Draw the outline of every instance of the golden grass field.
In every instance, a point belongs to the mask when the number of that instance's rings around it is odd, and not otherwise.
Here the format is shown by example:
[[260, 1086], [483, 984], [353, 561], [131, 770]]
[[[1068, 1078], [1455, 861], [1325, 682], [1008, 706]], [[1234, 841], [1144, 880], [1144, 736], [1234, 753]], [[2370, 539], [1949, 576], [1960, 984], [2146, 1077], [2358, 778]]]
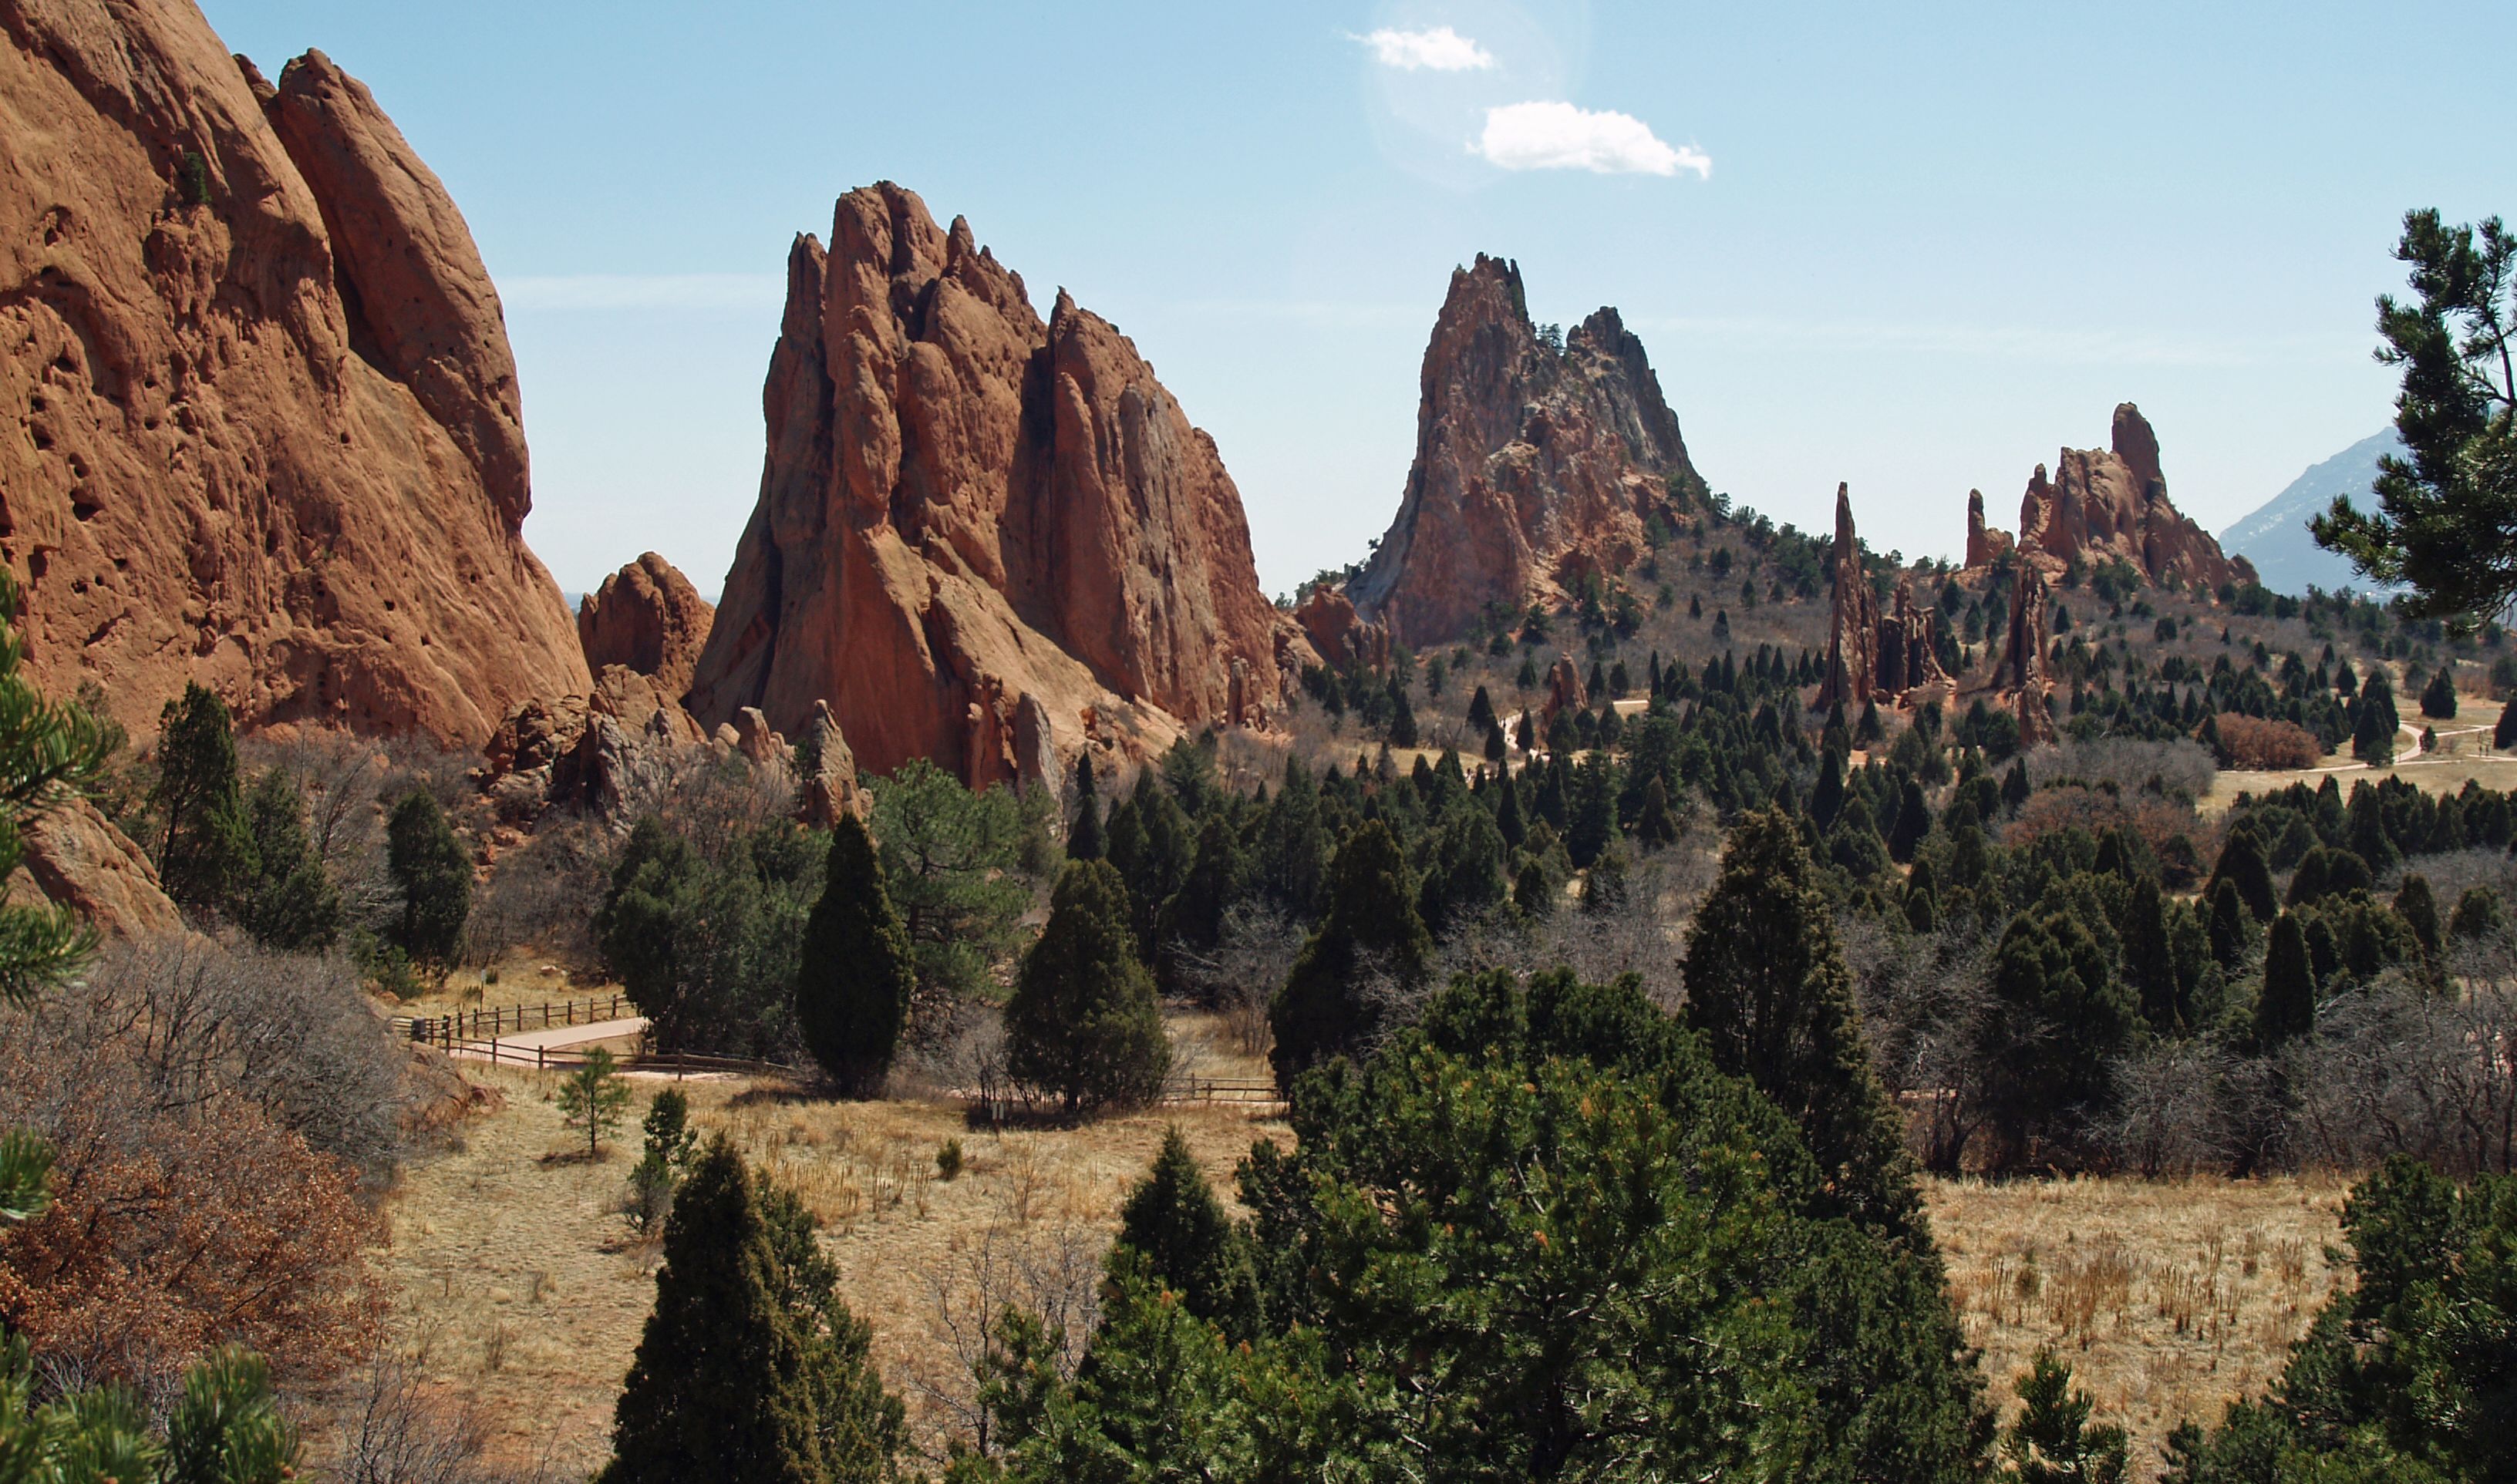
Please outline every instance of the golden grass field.
[[[2277, 1179], [2150, 1184], [2125, 1180], [1930, 1182], [1926, 1191], [1956, 1300], [1996, 1400], [2015, 1406], [2010, 1382], [2039, 1344], [2054, 1344], [2106, 1415], [2134, 1430], [2136, 1478], [2157, 1476], [2157, 1444], [2177, 1420], [2214, 1418], [2226, 1399], [2261, 1388], [2334, 1281], [2324, 1252], [2336, 1234], [2341, 1183]], [[606, 1457], [613, 1403], [652, 1301], [657, 1247], [634, 1238], [620, 1208], [646, 1101], [660, 1083], [640, 1080], [621, 1132], [592, 1164], [556, 1107], [556, 1075], [466, 1067], [505, 1102], [462, 1125], [458, 1145], [415, 1162], [387, 1205], [392, 1240], [380, 1256], [395, 1294], [397, 1332], [447, 1392], [478, 1398], [497, 1454], [581, 1475]], [[931, 1442], [942, 1417], [916, 1382], [938, 1375], [939, 1280], [960, 1283], [983, 1248], [1066, 1242], [1095, 1261], [1126, 1194], [1175, 1122], [1222, 1193], [1253, 1139], [1290, 1136], [1265, 1113], [1217, 1107], [1165, 1109], [1074, 1129], [970, 1130], [958, 1104], [911, 1099], [852, 1105], [803, 1097], [776, 1083], [730, 1080], [683, 1082], [702, 1128], [727, 1130], [755, 1162], [807, 1199], [821, 1218], [851, 1307], [874, 1326], [876, 1358]], [[938, 1179], [933, 1156], [952, 1137], [966, 1155], [959, 1179]], [[1248, 1076], [1238, 1059], [1209, 1055], [1207, 1074]]]
[[2013, 1382], [2038, 1347], [2051, 1345], [2106, 1418], [2131, 1429], [2135, 1479], [2154, 1479], [2162, 1469], [2158, 1446], [2179, 1420], [2214, 1422], [2227, 1402], [2262, 1390], [2339, 1278], [2325, 1252], [2337, 1238], [2344, 1182], [2274, 1177], [2256, 1181], [2089, 1179], [2016, 1182], [1930, 1181], [1925, 1191], [1968, 1339], [1982, 1349], [1984, 1375], [2006, 1414], [2017, 1408]]

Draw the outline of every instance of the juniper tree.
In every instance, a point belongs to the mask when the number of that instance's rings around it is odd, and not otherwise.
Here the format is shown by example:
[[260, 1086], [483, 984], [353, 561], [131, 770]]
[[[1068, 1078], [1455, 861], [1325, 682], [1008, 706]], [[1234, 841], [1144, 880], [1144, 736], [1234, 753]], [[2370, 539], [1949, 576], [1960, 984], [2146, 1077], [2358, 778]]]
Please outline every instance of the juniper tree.
[[1103, 858], [1107, 851], [1105, 828], [1100, 811], [1097, 779], [1089, 748], [1081, 751], [1077, 767], [1075, 819], [1069, 832], [1066, 853], [1070, 860], [1094, 860]]
[[2271, 920], [2278, 907], [2271, 871], [2251, 818], [2233, 828], [2225, 842], [2206, 893], [2225, 881], [2233, 886], [2240, 901], [2259, 923]]
[[892, 904], [881, 860], [863, 822], [843, 812], [832, 830], [821, 894], [805, 923], [793, 991], [795, 1020], [809, 1052], [846, 1095], [862, 1097], [877, 1093], [886, 1078], [908, 1019], [916, 982], [907, 931]]
[[389, 818], [387, 831], [388, 872], [402, 895], [401, 911], [388, 937], [412, 960], [442, 970], [455, 958], [469, 912], [472, 882], [472, 867], [436, 799], [424, 790], [415, 789], [403, 796]]
[[2297, 916], [2286, 912], [2275, 919], [2269, 937], [2262, 983], [2253, 1008], [2252, 1027], [2256, 1047], [2267, 1054], [2314, 1029], [2317, 989], [2307, 939]]
[[1382, 972], [1408, 989], [1422, 984], [1431, 953], [1430, 938], [1416, 909], [1405, 860], [1386, 824], [1373, 819], [1349, 836], [1333, 861], [1327, 916], [1305, 945], [1269, 1009], [1274, 1040], [1271, 1057], [1280, 1086], [1289, 1086], [1296, 1074], [1317, 1062], [1361, 1048], [1380, 1028], [1381, 1009], [1366, 996], [1365, 976]]
[[1871, 1071], [1861, 1035], [1853, 984], [1836, 938], [1831, 908], [1812, 880], [1813, 867], [1792, 818], [1778, 810], [1748, 814], [1726, 840], [1720, 870], [1688, 932], [1684, 969], [1687, 1022], [1701, 1032], [1716, 1067], [1748, 1080], [1797, 1122], [1843, 1211], [1867, 1227], [1924, 1240], [1897, 1110]]
[[182, 700], [167, 702], [160, 716], [157, 779], [149, 793], [149, 804], [160, 825], [157, 869], [165, 890], [176, 902], [220, 911], [253, 875], [252, 838], [243, 804], [232, 717], [222, 699], [197, 683], [188, 683]]
[[1229, 1217], [1213, 1191], [1176, 1124], [1167, 1127], [1163, 1144], [1148, 1173], [1135, 1187], [1122, 1209], [1117, 1243], [1144, 1255], [1151, 1272], [1178, 1294], [1190, 1313], [1218, 1326], [1232, 1340], [1256, 1340], [1260, 1335], [1262, 1311], [1249, 1234]]
[[1171, 1062], [1150, 974], [1136, 954], [1126, 887], [1106, 861], [1070, 863], [1055, 888], [1047, 923], [1027, 954], [1004, 1014], [1008, 1072], [1017, 1081], [1052, 1093], [1066, 1113], [1145, 1103], [1158, 1093]]
[[342, 898], [313, 847], [306, 826], [304, 801], [293, 779], [280, 768], [266, 769], [242, 803], [250, 846], [250, 873], [231, 897], [232, 914], [258, 943], [285, 952], [315, 952], [330, 947], [339, 933], [343, 912]]

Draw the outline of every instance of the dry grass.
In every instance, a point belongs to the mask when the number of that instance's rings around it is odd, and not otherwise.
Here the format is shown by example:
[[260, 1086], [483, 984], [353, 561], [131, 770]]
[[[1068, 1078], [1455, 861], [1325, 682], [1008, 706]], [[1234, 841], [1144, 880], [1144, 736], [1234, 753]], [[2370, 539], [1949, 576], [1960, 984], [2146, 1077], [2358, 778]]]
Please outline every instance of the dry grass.
[[2089, 1180], [2031, 1182], [1931, 1181], [1926, 1194], [1968, 1339], [1983, 1350], [1985, 1378], [2008, 1412], [2017, 1408], [2012, 1383], [2038, 1346], [2052, 1345], [2106, 1416], [2132, 1430], [2135, 1478], [2154, 1479], [2161, 1469], [2158, 1446], [2179, 1420], [2215, 1421], [2227, 1401], [2262, 1390], [2341, 1276], [2325, 1261], [2348, 1186], [2338, 1182], [2281, 1178], [2250, 1182]]
[[[565, 1126], [554, 1101], [558, 1078], [518, 1069], [465, 1070], [504, 1093], [505, 1108], [465, 1124], [461, 1146], [412, 1167], [389, 1206], [393, 1243], [381, 1258], [396, 1287], [397, 1321], [411, 1339], [425, 1338], [430, 1378], [482, 1399], [497, 1454], [521, 1462], [548, 1454], [562, 1471], [588, 1472], [607, 1456], [613, 1404], [652, 1301], [656, 1247], [635, 1241], [619, 1208], [649, 1087], [641, 1082], [621, 1135], [597, 1164], [569, 1161], [583, 1135]], [[818, 1214], [851, 1307], [874, 1326], [877, 1363], [895, 1385], [932, 1349], [933, 1285], [990, 1234], [1073, 1231], [1099, 1248], [1171, 1122], [1178, 1124], [1221, 1192], [1254, 1138], [1280, 1136], [1283, 1126], [1227, 1107], [1173, 1108], [1072, 1129], [968, 1130], [959, 1105], [917, 1101], [848, 1104], [804, 1096], [775, 1082], [687, 1082], [699, 1126], [730, 1133], [756, 1164], [798, 1192]], [[958, 1180], [938, 1179], [934, 1155], [948, 1138], [960, 1138], [966, 1162]], [[1218, 1039], [1200, 1069], [1208, 1077], [1249, 1075]], [[1213, 1028], [1187, 1017], [1173, 1026], [1181, 1041], [1201, 1041]]]

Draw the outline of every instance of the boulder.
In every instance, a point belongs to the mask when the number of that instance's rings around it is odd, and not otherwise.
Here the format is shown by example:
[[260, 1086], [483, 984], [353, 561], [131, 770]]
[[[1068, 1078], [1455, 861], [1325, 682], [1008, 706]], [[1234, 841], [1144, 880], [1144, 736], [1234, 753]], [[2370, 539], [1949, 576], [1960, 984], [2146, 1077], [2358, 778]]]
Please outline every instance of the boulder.
[[52, 695], [95, 682], [114, 717], [145, 739], [188, 681], [218, 691], [246, 726], [298, 721], [479, 745], [525, 698], [584, 693], [590, 679], [557, 588], [520, 536], [531, 490], [516, 374], [497, 299], [458, 210], [364, 88], [317, 52], [291, 62], [276, 87], [229, 54], [192, 1], [0, 0], [0, 400], [23, 433], [0, 440], [0, 557], [22, 583], [28, 671]]
[[917, 194], [885, 182], [839, 198], [829, 244], [799, 236], [788, 257], [788, 304], [764, 391], [769, 442], [759, 500], [741, 541], [688, 697], [694, 715], [711, 728], [753, 706], [775, 727], [797, 730], [825, 700], [863, 766], [881, 772], [923, 756], [977, 785], [1016, 779], [1023, 770], [1017, 713], [1031, 697], [1061, 757], [1096, 736], [1131, 755], [1150, 755], [1192, 727], [1231, 722], [1233, 660], [1259, 696], [1279, 694], [1279, 615], [1259, 590], [1240, 498], [1209, 436], [1193, 427], [1128, 338], [1060, 291], [1044, 322], [1019, 277], [978, 245], [966, 222], [939, 229]]
[[687, 578], [662, 557], [650, 551], [607, 577], [597, 590], [582, 597], [576, 617], [577, 636], [589, 669], [597, 674], [615, 664], [654, 680], [659, 691], [677, 700], [688, 689], [697, 658], [710, 629], [714, 611]]
[[1612, 307], [1598, 311], [1556, 344], [1531, 325], [1517, 265], [1479, 255], [1472, 266], [1455, 270], [1422, 365], [1418, 446], [1397, 516], [1347, 593], [1360, 613], [1420, 647], [1458, 638], [1491, 603], [1515, 611], [1530, 603], [1559, 604], [1592, 575], [1612, 580], [1645, 554], [1648, 518], [1682, 519], [1672, 489], [1693, 504], [1707, 496], [1642, 348]]

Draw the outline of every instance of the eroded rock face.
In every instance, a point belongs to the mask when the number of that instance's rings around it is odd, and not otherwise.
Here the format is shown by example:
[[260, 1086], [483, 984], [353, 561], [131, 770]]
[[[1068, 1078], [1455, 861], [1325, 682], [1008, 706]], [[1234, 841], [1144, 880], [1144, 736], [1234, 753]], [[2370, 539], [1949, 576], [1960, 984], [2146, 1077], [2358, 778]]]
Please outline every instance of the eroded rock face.
[[1547, 698], [1542, 708], [1542, 724], [1551, 729], [1555, 719], [1561, 711], [1586, 709], [1589, 700], [1586, 683], [1582, 673], [1570, 657], [1558, 655], [1546, 675]]
[[1832, 608], [1829, 629], [1827, 668], [1814, 703], [1819, 710], [1840, 706], [1852, 711], [1870, 701], [1877, 684], [1880, 618], [1876, 595], [1860, 552], [1847, 486], [1840, 483], [1836, 499], [1832, 579]]
[[577, 635], [589, 668], [599, 673], [607, 666], [618, 665], [653, 679], [661, 692], [677, 698], [688, 688], [697, 658], [709, 631], [714, 610], [684, 575], [662, 557], [650, 551], [607, 577], [596, 591], [584, 596], [576, 616]]
[[1899, 575], [1890, 611], [1879, 625], [1877, 651], [1877, 689], [1901, 697], [1920, 688], [1946, 685], [1950, 679], [1941, 664], [1936, 648], [1938, 612], [1930, 606], [1915, 603], [1911, 574]]
[[2003, 694], [2018, 721], [2023, 746], [2053, 742], [2057, 735], [2050, 708], [2046, 663], [2049, 639], [2050, 591], [2042, 565], [2029, 562], [2021, 564], [2012, 593], [2012, 608], [2003, 653], [1993, 671], [1993, 686]]
[[1278, 696], [1278, 614], [1259, 591], [1239, 496], [1208, 435], [1192, 427], [1127, 337], [1060, 293], [1044, 323], [1017, 276], [977, 244], [965, 222], [939, 229], [916, 194], [886, 182], [839, 199], [829, 250], [808, 234], [789, 256], [789, 301], [764, 394], [770, 440], [759, 501], [742, 540], [688, 699], [700, 721], [714, 726], [749, 705], [793, 731], [826, 700], [864, 767], [880, 772], [925, 756], [978, 785], [1021, 775], [1024, 698], [1036, 700], [1060, 756], [1095, 739], [1142, 756], [1193, 726], [1233, 720], [1232, 664], [1241, 660], [1249, 693]]
[[2130, 563], [2151, 580], [2216, 589], [2226, 582], [2252, 583], [2255, 570], [2242, 558], [2228, 558], [2209, 533], [2177, 510], [2168, 499], [2154, 431], [2129, 402], [2114, 409], [2111, 449], [2061, 449], [2052, 477], [2041, 464], [2033, 474], [2023, 498], [2018, 545], [2023, 555], [2053, 578], [2076, 564], [2092, 568], [2117, 558]]
[[1361, 618], [1351, 601], [1343, 591], [1324, 585], [1313, 588], [1296, 609], [1294, 617], [1323, 662], [1338, 669], [1355, 665], [1376, 670], [1386, 668], [1390, 660], [1387, 627]]
[[21, 630], [37, 684], [60, 696], [93, 680], [113, 715], [145, 738], [189, 680], [216, 689], [247, 725], [293, 720], [477, 744], [523, 697], [585, 693], [590, 681], [556, 586], [519, 536], [531, 496], [514, 370], [497, 301], [458, 211], [365, 90], [316, 52], [290, 64], [276, 89], [229, 55], [190, 1], [0, 0], [0, 553], [26, 589]]
[[[75, 798], [38, 813], [23, 828], [23, 873], [46, 902], [70, 909], [107, 935], [143, 939], [183, 931], [180, 911], [163, 892], [157, 874], [142, 850], [88, 801]], [[12, 886], [22, 901], [29, 895]]]
[[2002, 556], [2015, 550], [2015, 539], [2008, 531], [1988, 527], [1985, 521], [1983, 495], [1980, 489], [1970, 489], [1969, 496], [1965, 567], [1970, 570], [1989, 567]]
[[1472, 267], [1456, 270], [1423, 362], [1418, 449], [1398, 514], [1349, 594], [1364, 616], [1384, 622], [1397, 639], [1421, 646], [1456, 638], [1490, 602], [1512, 611], [1533, 601], [1558, 602], [1592, 572], [1612, 578], [1643, 556], [1647, 517], [1668, 505], [1672, 481], [1692, 500], [1706, 494], [1640, 342], [1612, 309], [1602, 308], [1564, 336], [1560, 353], [1542, 343], [1528, 318], [1517, 267], [1480, 255]]

